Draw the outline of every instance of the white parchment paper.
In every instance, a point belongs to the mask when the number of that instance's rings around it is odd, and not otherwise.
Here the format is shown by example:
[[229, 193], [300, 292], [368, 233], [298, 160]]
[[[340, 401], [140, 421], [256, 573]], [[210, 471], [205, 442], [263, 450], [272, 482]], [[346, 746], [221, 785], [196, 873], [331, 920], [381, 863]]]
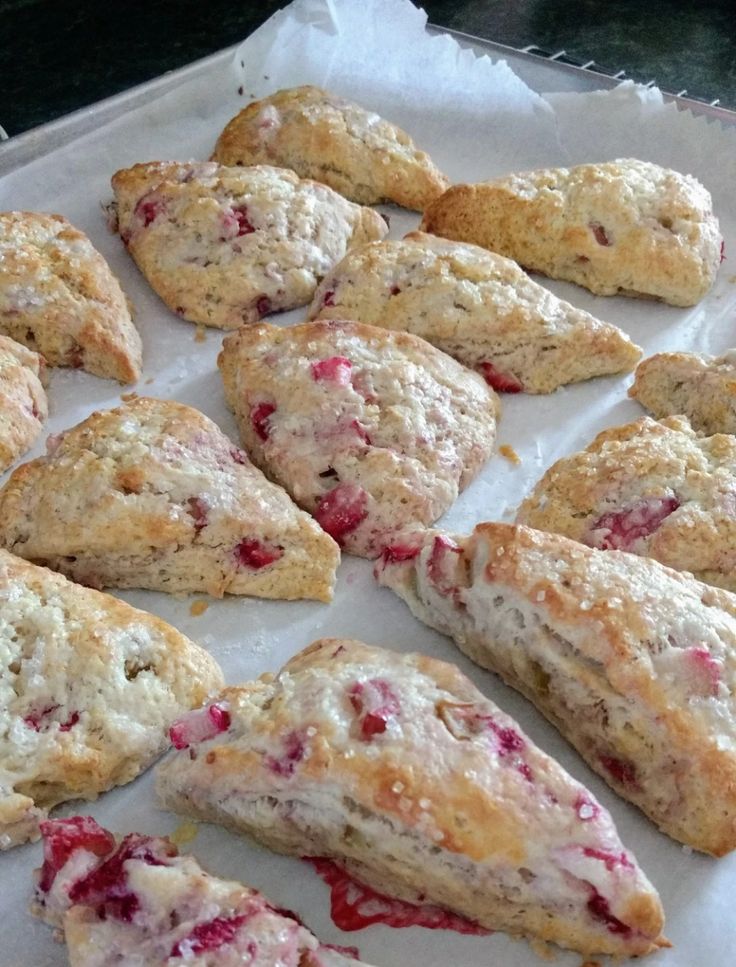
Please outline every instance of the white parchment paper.
[[[108, 233], [99, 203], [110, 198], [109, 177], [117, 169], [143, 160], [208, 158], [220, 129], [249, 99], [292, 84], [317, 83], [356, 100], [404, 126], [454, 180], [478, 180], [516, 169], [634, 156], [695, 174], [712, 192], [726, 240], [726, 257], [714, 289], [698, 307], [686, 310], [622, 298], [598, 298], [570, 284], [543, 281], [560, 296], [627, 331], [648, 353], [675, 348], [719, 352], [736, 345], [736, 132], [664, 104], [659, 92], [626, 84], [609, 93], [541, 97], [527, 88], [506, 65], [462, 48], [451, 37], [425, 34], [426, 15], [404, 0], [297, 0], [244, 42], [233, 61], [102, 128], [0, 179], [0, 207], [61, 212], [87, 233], [109, 261], [135, 305], [144, 345], [144, 371], [137, 393], [173, 398], [200, 408], [236, 440], [235, 422], [225, 407], [215, 361], [222, 334], [210, 329], [203, 344], [194, 340], [195, 327], [174, 317], [149, 289], [116, 237]], [[319, 635], [352, 636], [400, 650], [418, 650], [455, 662], [611, 810], [622, 836], [660, 891], [668, 917], [667, 933], [675, 946], [651, 959], [662, 967], [732, 967], [736, 935], [731, 897], [736, 889], [736, 857], [717, 860], [693, 854], [668, 839], [604, 785], [526, 701], [462, 657], [448, 640], [419, 624], [390, 592], [375, 588], [369, 563], [345, 556], [333, 605], [232, 599], [212, 602], [200, 618], [190, 615], [191, 601], [148, 592], [124, 593], [121, 597], [166, 619], [217, 656], [231, 684], [274, 669]], [[218, 828], [203, 826], [190, 848], [212, 872], [249, 882], [301, 916], [327, 942], [358, 944], [364, 960], [387, 967], [439, 967], [448, 963], [479, 967], [531, 967], [542, 962], [527, 943], [499, 934], [486, 938], [375, 926], [355, 934], [343, 934], [330, 923], [327, 889], [312, 870], [295, 859], [276, 856]], [[600, 379], [559, 390], [550, 397], [505, 397], [498, 441], [512, 444], [523, 460], [518, 468], [496, 455], [442, 521], [460, 532], [485, 519], [510, 519], [517, 504], [553, 460], [586, 444], [598, 430], [638, 417], [641, 409], [625, 397], [630, 376]], [[67, 963], [64, 951], [27, 912], [32, 870], [42, 855], [37, 843], [0, 855], [0, 967], [42, 967]], [[115, 830], [166, 833], [175, 830], [180, 820], [155, 808], [150, 774], [81, 808]], [[120, 387], [80, 372], [56, 371], [51, 376], [49, 433], [68, 428], [97, 408], [119, 404]], [[391, 209], [392, 238], [416, 226], [418, 216]], [[273, 320], [286, 325], [304, 318], [299, 310]], [[559, 952], [556, 963], [570, 967], [581, 958]]]

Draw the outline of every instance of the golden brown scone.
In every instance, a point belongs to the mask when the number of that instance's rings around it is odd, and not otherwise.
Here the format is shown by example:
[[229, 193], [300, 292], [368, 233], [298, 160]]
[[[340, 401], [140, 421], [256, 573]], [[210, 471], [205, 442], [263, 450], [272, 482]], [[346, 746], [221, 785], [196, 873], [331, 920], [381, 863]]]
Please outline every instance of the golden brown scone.
[[73, 967], [109, 967], [113, 962], [120, 967], [172, 967], [183, 964], [206, 967], [369, 967], [365, 964], [321, 943], [292, 912], [276, 908], [266, 897], [249, 887], [208, 874], [192, 856], [178, 855], [177, 848], [169, 839], [132, 833], [117, 838], [87, 815], [43, 822], [44, 863], [37, 873], [33, 912], [50, 925], [62, 928]]
[[209, 419], [193, 408], [174, 402], [140, 397], [114, 410], [96, 412], [77, 426], [51, 439], [48, 455], [18, 467], [0, 493], [0, 543], [17, 555], [60, 571], [80, 582], [99, 587], [146, 588], [174, 593], [204, 591], [219, 597], [226, 593], [273, 598], [331, 600], [339, 547], [307, 514], [297, 508], [282, 489], [269, 482]]
[[49, 365], [81, 368], [97, 376], [115, 379], [122, 383], [134, 382], [140, 377], [142, 351], [140, 337], [132, 321], [128, 304], [118, 282], [105, 260], [83, 233], [72, 226], [63, 216], [24, 212], [0, 212], [0, 331], [43, 355]]
[[0, 335], [0, 473], [4, 471], [30, 448], [38, 437], [48, 414], [48, 405], [43, 383], [45, 379], [45, 362], [43, 357], [8, 337]]
[[323, 184], [299, 179], [291, 170], [266, 166], [236, 168], [210, 163], [149, 162], [118, 171], [112, 179], [120, 236], [148, 282], [170, 309], [189, 321], [231, 330], [274, 311], [290, 309], [310, 302], [319, 281], [351, 246], [384, 237], [388, 230], [387, 222], [375, 211], [353, 204]]
[[451, 637], [464, 653], [523, 693], [557, 727], [587, 762], [622, 796], [638, 806], [667, 834], [697, 849], [720, 856], [736, 848], [736, 595], [711, 587], [649, 559], [618, 551], [598, 551], [560, 536], [513, 525], [488, 523], [478, 525], [469, 537], [454, 537], [429, 530], [404, 547], [388, 548], [377, 568], [378, 582], [393, 589], [421, 621]]
[[709, 434], [723, 433], [736, 434], [736, 352], [732, 350], [718, 357], [694, 353], [677, 352], [656, 354], [642, 361], [637, 368], [634, 383], [627, 394], [635, 399], [658, 419], [679, 414], [685, 415], [696, 430]]
[[679, 570], [692, 571], [699, 580], [736, 591], [736, 439], [728, 434], [703, 437], [695, 433], [684, 418], [672, 417], [659, 422], [646, 418], [601, 432], [585, 450], [559, 460], [548, 470], [519, 508], [516, 520], [531, 527], [560, 534], [601, 549], [623, 550], [650, 557]]
[[453, 186], [426, 210], [420, 229], [445, 237], [479, 244], [550, 277], [574, 282], [599, 295], [624, 295], [653, 297], [677, 306], [690, 306], [701, 300], [713, 284], [720, 262], [722, 238], [708, 191], [694, 178], [644, 161], [622, 159], [608, 163], [532, 171], [478, 184]]
[[212, 692], [222, 687], [223, 678], [217, 663], [207, 653], [163, 621], [110, 596], [75, 584], [58, 574], [0, 551], [0, 840], [0, 850], [39, 837], [39, 823], [53, 806], [70, 799], [96, 799], [100, 792], [131, 781], [165, 749], [168, 725], [185, 711], [200, 705]]
[[382, 240], [351, 250], [320, 284], [309, 311], [309, 318], [347, 318], [388, 329], [414, 333], [478, 372], [499, 392], [548, 393], [567, 383], [632, 369], [642, 353], [619, 328], [605, 323], [563, 301], [533, 281], [513, 261], [474, 245], [450, 241], [415, 231], [400, 241]]
[[455, 666], [416, 654], [403, 655], [350, 640], [320, 639], [290, 660], [277, 675], [224, 691], [216, 704], [227, 711], [229, 722], [218, 732], [199, 729], [207, 710], [187, 715], [171, 729], [177, 751], [157, 770], [157, 790], [164, 806], [250, 834], [279, 852], [330, 859], [365, 885], [416, 903], [417, 897], [485, 927], [540, 938], [585, 953], [644, 954], [662, 944], [663, 913], [657, 894], [619, 838], [610, 816], [587, 790], [530, 741], [514, 721], [480, 693]]
[[263, 324], [243, 328], [225, 339], [218, 361], [224, 382], [227, 402], [236, 415], [244, 444], [255, 463], [284, 488], [349, 552], [366, 557], [377, 556], [394, 531], [415, 523], [431, 523], [444, 513], [492, 455], [499, 399], [480, 377], [418, 337], [352, 322], [319, 320], [288, 328]]
[[398, 127], [356, 104], [314, 86], [303, 86], [277, 92], [249, 105], [230, 121], [218, 138], [212, 159], [224, 165], [270, 164], [292, 169], [301, 177], [322, 182], [353, 201], [365, 205], [388, 202], [421, 212], [448, 187], [449, 182], [424, 152], [417, 150], [411, 138]]

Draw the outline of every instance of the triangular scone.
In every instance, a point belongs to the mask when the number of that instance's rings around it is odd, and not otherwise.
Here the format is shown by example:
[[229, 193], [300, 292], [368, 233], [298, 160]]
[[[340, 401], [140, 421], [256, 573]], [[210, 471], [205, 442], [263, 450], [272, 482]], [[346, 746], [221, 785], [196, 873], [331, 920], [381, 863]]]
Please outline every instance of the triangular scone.
[[53, 806], [70, 799], [96, 799], [99, 793], [132, 780], [164, 750], [169, 724], [188, 709], [198, 706], [224, 682], [219, 667], [207, 653], [162, 620], [105, 594], [74, 584], [61, 576], [0, 551], [0, 790], [0, 850], [39, 837], [39, 823]]
[[486, 927], [539, 938], [586, 953], [646, 954], [662, 942], [663, 916], [658, 896], [620, 840], [610, 816], [587, 791], [523, 734], [516, 723], [476, 689], [455, 666], [419, 655], [402, 655], [349, 640], [320, 639], [296, 656], [275, 676], [224, 691], [218, 701], [229, 712], [229, 727], [199, 743], [201, 710], [171, 728], [179, 750], [158, 768], [157, 787], [163, 806], [251, 834], [279, 852], [334, 859], [362, 882], [391, 895], [433, 903]]
[[106, 967], [111, 964], [152, 967], [171, 967], [175, 964], [190, 964], [208, 967], [367, 967], [361, 962], [321, 943], [293, 913], [276, 907], [255, 889], [207, 874], [193, 857], [178, 855], [177, 847], [167, 839], [133, 833], [117, 838], [87, 815], [43, 822], [44, 862], [37, 875], [33, 912], [50, 925], [62, 928], [71, 961], [76, 967]]
[[563, 301], [530, 279], [513, 261], [479, 247], [416, 232], [399, 241], [385, 240], [354, 249], [326, 276], [317, 291], [309, 312], [309, 318], [347, 318], [388, 329], [412, 332], [481, 373], [495, 390], [510, 392], [548, 393], [567, 383], [632, 369], [642, 353], [619, 328], [605, 323]]
[[0, 473], [4, 471], [30, 448], [38, 437], [48, 414], [48, 405], [43, 383], [45, 376], [45, 363], [44, 358], [8, 337], [0, 335]]
[[671, 415], [684, 414], [696, 430], [709, 434], [725, 433], [736, 434], [736, 351], [732, 350], [718, 357], [692, 353], [678, 352], [657, 354], [642, 361], [637, 368], [634, 383], [629, 390], [629, 396], [635, 399], [658, 419]]
[[266, 324], [243, 328], [225, 339], [218, 361], [224, 381], [227, 401], [237, 416], [242, 439], [254, 462], [282, 486], [350, 553], [375, 558], [396, 529], [415, 523], [430, 524], [447, 510], [492, 454], [499, 400], [481, 378], [418, 337], [351, 322], [315, 321], [286, 329]]
[[411, 138], [400, 128], [356, 104], [312, 85], [279, 91], [249, 105], [230, 121], [221, 134], [215, 147], [213, 160], [225, 165], [271, 164], [293, 169], [301, 178], [311, 178], [324, 183], [353, 201], [366, 205], [388, 201], [421, 212], [448, 187], [449, 181], [436, 167], [428, 155], [416, 148]]
[[736, 592], [736, 437], [721, 434], [706, 438], [695, 433], [684, 418], [674, 416], [658, 422], [644, 416], [640, 420], [600, 432], [586, 449], [557, 461], [545, 474], [519, 508], [516, 521], [542, 530], [558, 533], [596, 548], [623, 550], [653, 558], [675, 569], [691, 571], [701, 580]]
[[375, 211], [353, 204], [323, 184], [299, 179], [292, 171], [274, 167], [229, 168], [213, 163], [153, 162], [118, 171], [113, 178], [119, 233], [144, 276], [168, 307], [187, 320], [223, 329], [234, 329], [274, 311], [289, 309], [309, 303], [320, 280], [351, 246], [384, 237], [388, 230], [387, 222]]
[[72, 226], [63, 216], [24, 212], [0, 212], [0, 331], [43, 355], [50, 366], [81, 368], [97, 376], [115, 379], [122, 383], [134, 382], [140, 377], [142, 350], [140, 337], [133, 323], [126, 298], [103, 256], [95, 249], [86, 235]]
[[533, 702], [618, 793], [641, 808], [665, 833], [699, 850], [722, 856], [736, 847], [736, 597], [650, 560], [626, 553], [597, 551], [560, 536], [513, 525], [490, 523], [478, 525], [470, 537], [454, 538], [433, 530], [394, 549], [389, 548], [376, 568], [379, 582], [393, 589], [422, 621], [453, 638], [460, 649], [479, 664], [494, 671]]
[[550, 277], [574, 282], [599, 295], [621, 295], [653, 297], [679, 307], [696, 304], [711, 288], [720, 263], [722, 238], [709, 193], [694, 177], [630, 158], [611, 162], [525, 172], [485, 183], [453, 186], [429, 207], [420, 226], [423, 231], [480, 245], [516, 260], [528, 270], [538, 271]]
[[244, 594], [273, 598], [330, 600], [340, 551], [333, 540], [277, 486], [269, 482], [209, 419], [193, 408], [175, 402], [140, 397], [114, 410], [96, 412], [77, 426], [51, 440], [48, 455], [18, 467], [0, 493], [0, 544], [18, 555], [60, 571], [78, 581], [98, 587], [145, 588], [164, 591]]

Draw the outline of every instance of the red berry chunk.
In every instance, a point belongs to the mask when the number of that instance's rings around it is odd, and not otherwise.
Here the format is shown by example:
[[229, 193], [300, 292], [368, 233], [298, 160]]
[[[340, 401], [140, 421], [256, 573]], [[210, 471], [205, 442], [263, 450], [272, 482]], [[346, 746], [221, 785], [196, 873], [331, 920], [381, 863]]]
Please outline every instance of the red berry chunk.
[[207, 707], [191, 711], [180, 718], [169, 728], [169, 737], [175, 749], [182, 749], [210, 739], [223, 732], [227, 731], [231, 723], [230, 711], [223, 705], [216, 703]]
[[707, 696], [714, 696], [718, 694], [721, 677], [721, 664], [711, 654], [707, 648], [701, 647], [694, 647], [686, 650], [685, 654], [690, 680], [694, 691]]
[[262, 317], [268, 314], [272, 311], [272, 303], [268, 296], [263, 295], [258, 298], [255, 303], [255, 307], [260, 317]]
[[520, 393], [523, 389], [523, 384], [513, 375], [498, 369], [492, 362], [486, 361], [479, 364], [479, 369], [481, 374], [489, 385], [498, 392], [515, 393]]
[[400, 287], [397, 285], [393, 285], [390, 290], [390, 294], [393, 296], [398, 295], [401, 291]]
[[440, 594], [447, 596], [457, 590], [455, 579], [455, 571], [459, 557], [462, 553], [462, 549], [450, 539], [440, 534], [434, 539], [429, 559], [427, 565], [427, 571], [430, 582]]
[[229, 451], [231, 457], [234, 462], [241, 465], [247, 465], [248, 461], [247, 455], [240, 449], [235, 447], [231, 447]]
[[147, 195], [140, 199], [135, 208], [134, 212], [134, 216], [143, 222], [143, 227], [147, 227], [157, 219], [165, 210], [164, 202], [150, 195]]
[[[232, 943], [241, 927], [251, 918], [248, 914], [229, 918], [219, 917], [207, 922], [197, 924], [188, 936], [175, 944], [170, 953], [169, 957], [184, 957], [188, 959], [193, 955], [216, 950], [227, 944]], [[253, 949], [248, 952], [255, 956], [256, 948], [253, 942]]]
[[421, 548], [412, 546], [407, 544], [397, 544], [384, 547], [382, 554], [382, 559], [384, 564], [388, 564], [399, 563], [412, 560], [419, 555]]
[[632, 764], [615, 757], [606, 755], [602, 755], [599, 760], [601, 764], [614, 780], [622, 785], [634, 787], [638, 785], [635, 768]]
[[293, 775], [297, 763], [303, 759], [306, 749], [306, 742], [302, 733], [296, 730], [287, 734], [284, 739], [284, 754], [278, 758], [267, 755], [265, 762], [272, 771], [279, 775], [287, 777]]
[[678, 509], [680, 502], [676, 497], [650, 497], [644, 498], [621, 510], [607, 513], [600, 517], [592, 526], [589, 541], [590, 545], [599, 549], [631, 550], [636, 541], [648, 537], [655, 532], [665, 519]]
[[250, 416], [252, 426], [259, 438], [265, 442], [269, 437], [271, 428], [269, 419], [277, 408], [275, 404], [267, 402], [262, 402], [257, 404], [252, 408]]
[[583, 854], [587, 857], [594, 858], [604, 863], [609, 872], [614, 870], [617, 866], [621, 866], [625, 868], [634, 869], [633, 865], [624, 852], [616, 854], [609, 851], [596, 849], [591, 847], [583, 847]]
[[312, 376], [315, 381], [325, 381], [337, 383], [337, 385], [346, 386], [350, 385], [352, 365], [351, 361], [345, 357], [336, 356], [313, 362], [311, 365]]
[[598, 244], [605, 247], [612, 245], [612, 242], [603, 226], [600, 223], [594, 222], [589, 223], [589, 227], [594, 236], [595, 239]]
[[335, 295], [335, 290], [327, 290], [324, 295], [322, 301], [322, 305], [325, 306], [331, 307], [335, 305], [334, 297]]
[[588, 910], [593, 918], [606, 924], [607, 928], [611, 933], [625, 935], [631, 934], [631, 928], [618, 919], [611, 913], [609, 903], [598, 891], [593, 888], [593, 894], [587, 905]]
[[249, 539], [241, 540], [235, 550], [238, 565], [256, 570], [267, 566], [279, 560], [283, 555], [283, 549], [274, 545], [267, 544], [256, 539]]
[[314, 512], [314, 517], [323, 529], [341, 544], [345, 536], [357, 528], [368, 514], [368, 495], [360, 486], [350, 483], [345, 483], [337, 486], [320, 499]]
[[209, 506], [206, 500], [201, 497], [193, 497], [188, 499], [187, 504], [187, 513], [193, 518], [195, 533], [199, 533], [208, 523], [208, 514]]
[[72, 854], [78, 850], [85, 850], [97, 856], [104, 856], [115, 848], [115, 837], [101, 826], [90, 816], [77, 816], [66, 819], [48, 820], [40, 823], [40, 830], [43, 837], [43, 849], [44, 861], [40, 871], [39, 890], [44, 893], [49, 891], [59, 870], [63, 867]]
[[361, 738], [368, 741], [375, 735], [385, 732], [389, 721], [400, 714], [400, 703], [398, 698], [388, 682], [382, 679], [371, 679], [364, 682], [355, 682], [349, 690], [348, 694], [352, 707], [360, 718], [360, 730]]
[[367, 445], [371, 446], [371, 439], [369, 434], [365, 427], [356, 419], [352, 420], [350, 425], [360, 440]]
[[[27, 726], [37, 732], [46, 732], [54, 723], [48, 719], [55, 711], [61, 707], [58, 703], [46, 707], [42, 710], [29, 713], [23, 720]], [[59, 727], [59, 731], [66, 732], [70, 731], [72, 727], [78, 723], [80, 716], [79, 711], [73, 711], [64, 722], [58, 723]]]

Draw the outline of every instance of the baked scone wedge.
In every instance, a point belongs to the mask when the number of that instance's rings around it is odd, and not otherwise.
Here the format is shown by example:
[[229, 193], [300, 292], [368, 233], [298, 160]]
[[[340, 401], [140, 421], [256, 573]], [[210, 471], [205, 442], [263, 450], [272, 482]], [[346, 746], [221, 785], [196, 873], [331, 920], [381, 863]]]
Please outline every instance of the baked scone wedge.
[[95, 249], [87, 236], [72, 226], [62, 215], [15, 211], [0, 213], [0, 332], [42, 354], [50, 366], [81, 368], [95, 375], [128, 383], [137, 382], [141, 371], [142, 349], [140, 336], [133, 323], [126, 298], [103, 256]]
[[420, 230], [458, 240], [475, 243], [518, 261], [524, 268], [578, 284], [599, 295], [624, 295], [655, 298], [676, 306], [692, 306], [701, 300], [713, 284], [720, 263], [722, 238], [709, 193], [695, 178], [637, 159], [620, 159], [612, 162], [525, 172], [482, 183], [453, 186], [426, 209]]
[[44, 388], [45, 374], [45, 361], [43, 357], [10, 338], [0, 335], [0, 474], [4, 471], [32, 446], [40, 434], [48, 414], [48, 402]]
[[656, 354], [643, 360], [636, 369], [634, 382], [627, 394], [635, 399], [658, 419], [679, 414], [686, 416], [695, 430], [708, 434], [727, 433], [736, 435], [736, 351], [731, 350], [718, 357], [695, 353], [677, 352]]
[[402, 240], [383, 240], [351, 250], [320, 284], [309, 311], [309, 318], [346, 318], [389, 329], [414, 333], [483, 375], [494, 390], [509, 392], [550, 393], [560, 386], [597, 376], [632, 370], [642, 353], [622, 331], [561, 300], [531, 279], [514, 261], [477, 246], [413, 231]]
[[189, 321], [224, 329], [234, 329], [272, 312], [308, 304], [320, 279], [354, 245], [384, 237], [388, 230], [387, 222], [376, 211], [353, 204], [325, 185], [301, 179], [290, 170], [268, 166], [237, 168], [208, 163], [151, 162], [118, 171], [112, 178], [118, 227], [122, 239], [149, 284], [171, 310]]
[[201, 705], [209, 695], [223, 686], [223, 676], [214, 658], [168, 624], [113, 597], [70, 582], [62, 576], [0, 550], [0, 850], [39, 837], [39, 824], [53, 807], [66, 800], [95, 798], [107, 789], [130, 782], [166, 748], [169, 724], [187, 710]]
[[167, 839], [133, 833], [116, 837], [87, 815], [43, 822], [44, 863], [38, 871], [32, 912], [52, 926], [62, 928], [73, 967], [108, 967], [113, 963], [122, 967], [173, 967], [185, 964], [227, 967], [368, 967], [361, 962], [319, 941], [292, 912], [278, 908], [253, 888], [208, 874], [193, 857], [179, 854], [176, 846]]
[[419, 655], [403, 655], [350, 640], [321, 639], [291, 659], [277, 675], [224, 691], [217, 702], [231, 718], [225, 730], [198, 743], [198, 721], [207, 711], [189, 715], [171, 729], [178, 750], [159, 767], [156, 778], [160, 800], [167, 808], [246, 832], [279, 852], [332, 859], [369, 887], [412, 901], [418, 896], [486, 927], [551, 941], [584, 953], [644, 954], [662, 944], [663, 917], [658, 895], [620, 841], [610, 816], [589, 793], [520, 731], [518, 725], [482, 694], [455, 666]]
[[286, 329], [267, 324], [245, 327], [225, 338], [218, 362], [224, 381], [227, 402], [236, 415], [244, 444], [255, 463], [284, 488], [350, 553], [375, 558], [395, 530], [414, 523], [429, 524], [446, 511], [492, 453], [499, 399], [480, 377], [418, 337], [351, 322], [319, 320]]
[[395, 125], [360, 106], [315, 86], [303, 86], [280, 91], [250, 104], [231, 120], [219, 136], [212, 158], [224, 166], [268, 164], [292, 169], [301, 177], [323, 182], [352, 201], [365, 205], [392, 202], [409, 209], [422, 211], [449, 186], [449, 182], [426, 153], [418, 150], [409, 135]]
[[97, 587], [144, 588], [171, 592], [206, 592], [219, 597], [226, 593], [273, 598], [330, 600], [340, 551], [334, 541], [277, 486], [269, 482], [211, 420], [195, 409], [176, 402], [140, 397], [112, 410], [95, 412], [82, 423], [50, 440], [49, 453], [16, 469], [0, 493], [0, 545], [29, 560], [47, 565], [80, 582]]
[[645, 417], [631, 423], [600, 432], [586, 449], [557, 461], [550, 467], [518, 509], [517, 522], [542, 530], [558, 533], [596, 548], [622, 550], [651, 557], [673, 568], [693, 572], [698, 579], [736, 592], [736, 437], [723, 434], [706, 437], [696, 433], [684, 417], [670, 417], [659, 422]]
[[495, 672], [534, 703], [620, 796], [640, 807], [666, 834], [696, 849], [719, 856], [736, 848], [736, 704], [733, 693], [736, 676], [736, 597], [651, 560], [623, 552], [595, 550], [563, 537], [509, 524], [480, 523], [470, 536], [458, 538], [430, 530], [387, 552], [375, 568], [379, 583], [394, 590], [420, 620], [454, 639], [459, 648], [478, 664]]

